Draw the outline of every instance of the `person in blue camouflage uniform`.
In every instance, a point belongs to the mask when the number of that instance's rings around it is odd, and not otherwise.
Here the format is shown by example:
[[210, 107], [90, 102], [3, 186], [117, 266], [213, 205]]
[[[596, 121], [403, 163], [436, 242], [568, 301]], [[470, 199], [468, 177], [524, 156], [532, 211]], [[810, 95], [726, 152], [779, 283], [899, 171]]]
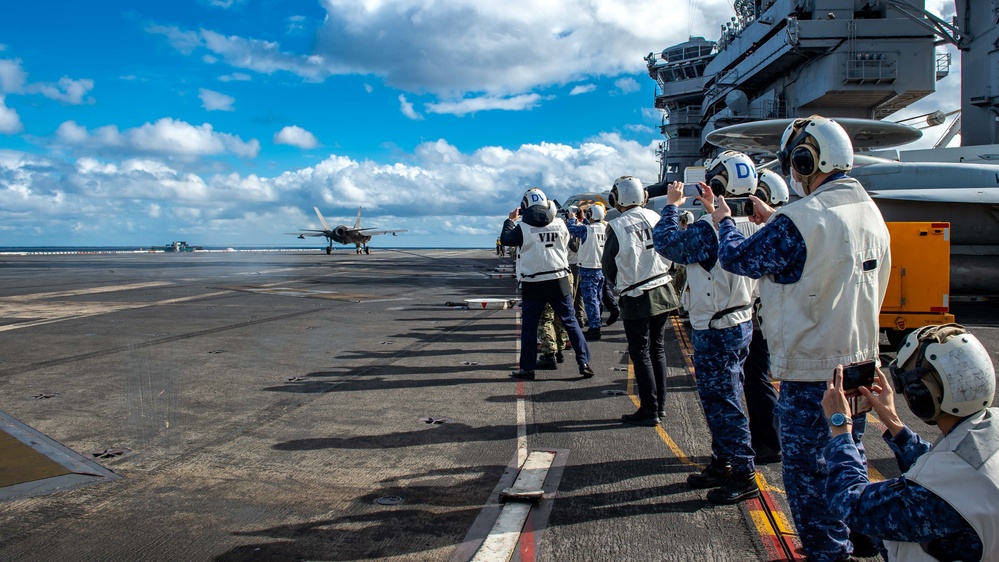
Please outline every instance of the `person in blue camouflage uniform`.
[[[894, 391], [883, 372], [877, 370], [877, 380], [872, 388], [861, 387], [857, 390], [866, 398], [886, 427], [883, 438], [895, 455], [902, 476], [873, 483], [869, 481], [866, 463], [848, 429], [852, 412], [843, 385], [842, 367], [837, 367], [833, 381], [829, 382], [822, 401], [823, 411], [833, 436], [823, 451], [830, 474], [826, 483], [826, 498], [832, 511], [847, 522], [852, 529], [895, 543], [913, 543], [934, 559], [944, 561], [993, 560], [997, 537], [985, 535], [992, 550], [986, 555], [983, 538], [956, 507], [966, 508], [951, 498], [945, 498], [917, 482], [924, 479], [910, 472], [918, 459], [925, 457], [924, 470], [938, 460], [924, 456], [939, 445], [946, 454], [947, 444], [941, 441], [962, 427], [980, 434], [996, 433], [986, 429], [997, 411], [986, 409], [995, 394], [995, 372], [987, 351], [976, 338], [963, 337], [963, 343], [951, 345], [950, 339], [968, 333], [961, 325], [949, 325], [923, 327], [906, 338], [918, 350], [905, 357], [901, 354], [890, 366], [894, 374], [906, 372], [906, 363], [917, 377], [934, 377], [943, 388], [940, 396], [958, 396], [940, 382], [944, 378], [963, 387], [979, 389], [978, 396], [965, 390], [958, 398], [950, 398], [953, 409], [937, 406], [922, 414], [911, 408], [924, 422], [939, 426], [942, 436], [933, 446], [903, 424], [897, 414]], [[940, 364], [931, 366], [932, 374], [922, 367], [927, 348], [919, 345], [924, 341], [939, 349], [948, 346], [949, 356], [962, 359], [946, 364], [955, 366], [941, 376]], [[960, 457], [985, 460], [995, 453], [996, 443], [989, 439], [966, 439], [971, 435], [957, 434], [956, 440], [963, 449], [970, 443], [976, 454], [963, 453]], [[982, 487], [982, 481], [970, 478], [956, 485], [966, 489], [965, 495], [986, 503], [997, 494], [995, 481]], [[882, 543], [880, 551], [887, 561], [906, 556], [894, 548], [889, 552]], [[971, 511], [980, 518], [994, 519], [995, 507]], [[954, 465], [947, 464], [945, 479], [959, 478]]]
[[[689, 475], [688, 483], [697, 488], [724, 487], [708, 492], [708, 500], [717, 503], [733, 503], [760, 495], [755, 479], [754, 452], [752, 448], [748, 420], [742, 404], [744, 378], [743, 367], [748, 355], [753, 330], [751, 320], [721, 329], [692, 329], [693, 358], [698, 392], [711, 437], [712, 461], [701, 473]], [[672, 262], [692, 267], [702, 267], [709, 273], [717, 264], [718, 238], [711, 224], [705, 221], [695, 221], [684, 229], [680, 229], [678, 205], [684, 201], [682, 182], [673, 182], [667, 194], [667, 203], [653, 232], [653, 240], [657, 251]], [[708, 211], [713, 210], [711, 188], [701, 182], [703, 195], [697, 197]], [[704, 291], [704, 287], [690, 286], [690, 291]], [[734, 484], [741, 484], [736, 494]]]
[[[588, 341], [597, 340], [601, 338], [601, 305], [604, 289], [604, 276], [601, 268], [586, 267], [580, 264], [578, 268], [579, 274], [579, 290], [585, 311], [588, 329], [584, 334]], [[576, 217], [569, 216], [567, 227], [571, 236], [578, 239], [580, 243], [580, 250], [587, 241], [590, 230], [589, 226], [591, 222], [585, 219], [580, 223]]]
[[[787, 499], [803, 548], [809, 559], [818, 562], [849, 560], [852, 554], [872, 556], [878, 553], [869, 536], [853, 532], [841, 518], [830, 510], [824, 496], [827, 477], [826, 461], [822, 450], [832, 437], [820, 406], [827, 382], [783, 380], [781, 384], [777, 412], [779, 420], [783, 462], [783, 480]], [[773, 215], [774, 210], [758, 197], [751, 197], [756, 208], [753, 221], [764, 226], [748, 239], [727, 215], [730, 211], [723, 198], [712, 216], [719, 228], [719, 260], [726, 271], [756, 279], [769, 275], [773, 283], [780, 285], [797, 284], [804, 274], [807, 253], [805, 239], [793, 221], [784, 214]], [[802, 177], [795, 168], [792, 173], [792, 187], [801, 198], [813, 194], [828, 183], [850, 178], [843, 171], [835, 168], [808, 176], [808, 192], [802, 185]], [[861, 459], [866, 463], [862, 439], [866, 426], [866, 417], [862, 414], [852, 420], [852, 435]], [[852, 165], [852, 147], [846, 145], [843, 150]], [[788, 314], [821, 314], [822, 311], [801, 311]], [[786, 132], [782, 145], [789, 136]]]
[[[781, 384], [777, 413], [780, 423], [785, 493], [802, 543], [814, 558], [829, 554], [828, 560], [846, 559], [853, 548], [849, 539], [850, 531], [845, 522], [830, 511], [823, 496], [827, 474], [821, 449], [832, 436], [818, 407], [826, 390], [826, 382], [785, 382]], [[798, 282], [804, 270], [806, 250], [803, 238], [794, 223], [784, 215], [778, 215], [755, 234], [747, 239], [731, 221], [721, 221], [719, 228], [719, 255], [724, 268], [734, 273], [754, 278], [771, 275], [776, 283], [786, 284]], [[859, 453], [866, 463], [862, 438], [866, 428], [866, 417], [854, 418], [852, 433]], [[831, 176], [830, 181], [845, 174]]]

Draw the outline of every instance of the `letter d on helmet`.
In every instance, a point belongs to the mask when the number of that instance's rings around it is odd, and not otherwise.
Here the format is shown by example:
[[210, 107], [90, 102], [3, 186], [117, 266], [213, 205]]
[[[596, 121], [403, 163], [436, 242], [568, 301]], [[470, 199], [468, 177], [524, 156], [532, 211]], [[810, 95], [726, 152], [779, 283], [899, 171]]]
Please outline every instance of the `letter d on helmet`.
[[647, 198], [647, 193], [640, 180], [632, 176], [622, 176], [615, 181], [608, 200], [611, 206], [618, 207], [628, 207], [644, 205]]
[[525, 192], [525, 194], [521, 202], [521, 209], [525, 210], [529, 207], [539, 205], [548, 207], [548, 200], [545, 194], [539, 188], [531, 188]]

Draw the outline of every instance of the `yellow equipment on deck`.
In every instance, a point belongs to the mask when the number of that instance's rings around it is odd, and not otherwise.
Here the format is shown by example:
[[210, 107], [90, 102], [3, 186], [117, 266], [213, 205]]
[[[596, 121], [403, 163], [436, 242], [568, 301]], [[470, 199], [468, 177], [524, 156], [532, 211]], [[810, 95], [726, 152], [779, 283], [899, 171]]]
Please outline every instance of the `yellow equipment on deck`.
[[955, 318], [950, 312], [950, 222], [888, 222], [887, 226], [891, 237], [891, 274], [885, 298], [880, 313], [879, 327], [885, 331], [892, 346], [896, 348], [910, 331], [926, 325], [954, 322]]

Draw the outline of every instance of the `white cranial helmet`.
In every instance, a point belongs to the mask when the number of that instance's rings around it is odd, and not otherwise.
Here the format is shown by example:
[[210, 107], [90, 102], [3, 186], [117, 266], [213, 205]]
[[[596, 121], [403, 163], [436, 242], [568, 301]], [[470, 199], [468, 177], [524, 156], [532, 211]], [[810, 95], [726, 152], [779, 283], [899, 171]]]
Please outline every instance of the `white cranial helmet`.
[[548, 200], [544, 192], [537, 188], [532, 188], [527, 191], [522, 199], [520, 207], [525, 210], [529, 207], [539, 205], [548, 207]]
[[781, 176], [772, 170], [766, 169], [759, 171], [758, 190], [755, 195], [774, 207], [787, 203], [789, 199], [789, 189], [787, 184]]
[[959, 417], [968, 416], [988, 407], [992, 402], [996, 387], [995, 371], [989, 353], [974, 335], [958, 324], [946, 324], [923, 327], [909, 334], [899, 349], [896, 358], [889, 366], [896, 392], [904, 397], [913, 413], [925, 422], [934, 424], [944, 413]]
[[616, 179], [610, 193], [608, 201], [613, 207], [630, 207], [644, 205], [647, 198], [647, 193], [640, 180], [632, 176], [623, 176]]
[[687, 226], [693, 223], [695, 219], [693, 213], [689, 211], [685, 211], [679, 214], [679, 223], [682, 225]]
[[816, 115], [806, 118], [796, 119], [784, 131], [777, 156], [783, 174], [788, 177], [793, 169], [805, 179], [819, 173], [828, 173], [834, 171], [848, 172], [852, 169], [854, 158], [853, 146], [848, 134], [836, 121]]
[[738, 197], [745, 197], [755, 193], [758, 179], [755, 164], [748, 156], [740, 152], [730, 150], [722, 153], [706, 165], [705, 181], [711, 188], [715, 196]]
[[591, 221], [602, 221], [605, 217], [605, 211], [603, 205], [599, 204], [594, 204], [589, 206], [585, 212], [586, 218]]

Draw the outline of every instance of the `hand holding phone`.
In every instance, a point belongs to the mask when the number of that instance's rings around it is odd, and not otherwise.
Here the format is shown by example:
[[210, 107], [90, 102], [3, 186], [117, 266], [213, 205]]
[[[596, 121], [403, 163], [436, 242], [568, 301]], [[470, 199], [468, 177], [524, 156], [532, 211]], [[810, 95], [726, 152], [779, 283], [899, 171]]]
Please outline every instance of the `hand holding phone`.
[[859, 388], [864, 387], [870, 390], [875, 380], [875, 361], [870, 360], [851, 364], [843, 367], [843, 390], [854, 415], [870, 411], [872, 406], [869, 400], [859, 392]]

